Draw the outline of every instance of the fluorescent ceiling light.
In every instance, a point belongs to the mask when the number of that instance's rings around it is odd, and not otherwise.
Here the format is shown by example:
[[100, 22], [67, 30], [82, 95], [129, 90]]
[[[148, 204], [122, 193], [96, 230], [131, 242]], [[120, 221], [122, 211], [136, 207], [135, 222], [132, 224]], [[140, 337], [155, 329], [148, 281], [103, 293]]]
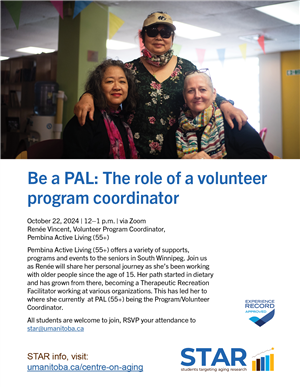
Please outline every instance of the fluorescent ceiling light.
[[177, 21], [174, 21], [174, 25], [176, 26], [175, 35], [181, 37], [193, 40], [198, 39], [220, 36], [221, 34], [217, 32], [211, 30], [205, 29]]
[[131, 49], [137, 47], [137, 45], [135, 44], [125, 42], [114, 40], [108, 40], [107, 39], [106, 44], [107, 49], [116, 50], [124, 50]]
[[9, 59], [9, 57], [0, 56], [0, 61]]
[[50, 49], [34, 47], [26, 47], [24, 48], [16, 49], [15, 51], [27, 53], [32, 54], [49, 53], [56, 51], [54, 49]]
[[294, 1], [296, 2], [291, 2], [285, 3], [266, 6], [255, 8], [255, 9], [259, 11], [286, 22], [295, 25], [299, 25], [300, 23], [300, 1]]
[[[258, 34], [253, 34], [255, 35], [240, 36], [239, 39], [252, 43], [257, 43], [258, 39], [262, 36]], [[268, 37], [265, 34], [264, 36], [264, 41], [265, 43], [269, 41], [274, 41], [275, 39]]]

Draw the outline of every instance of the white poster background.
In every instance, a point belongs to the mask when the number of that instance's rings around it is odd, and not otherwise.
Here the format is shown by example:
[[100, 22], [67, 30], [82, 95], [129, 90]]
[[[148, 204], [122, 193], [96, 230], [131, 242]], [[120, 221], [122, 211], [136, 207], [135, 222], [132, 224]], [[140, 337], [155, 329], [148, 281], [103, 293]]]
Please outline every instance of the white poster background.
[[[286, 160], [258, 161], [118, 161], [26, 161], [1, 161], [1, 385], [6, 388], [19, 387], [99, 387], [104, 386], [123, 387], [180, 387], [184, 385], [227, 386], [235, 387], [294, 386], [297, 376], [295, 361], [298, 353], [298, 329], [297, 312], [299, 260], [299, 161]], [[27, 241], [27, 218], [56, 218], [73, 217], [109, 219], [126, 218], [146, 219], [149, 227], [164, 227], [165, 233], [129, 233], [110, 234], [109, 247], [187, 247], [191, 255], [207, 256], [213, 277], [208, 288], [209, 303], [64, 303], [64, 311], [27, 311], [27, 247], [64, 247], [106, 245], [106, 243], [57, 241]], [[193, 318], [197, 322], [185, 324], [142, 323], [100, 324], [82, 324], [85, 332], [27, 332], [28, 317], [75, 318], [118, 318], [122, 321], [123, 317], [158, 318]], [[243, 348], [247, 353], [247, 372], [181, 371], [183, 358], [180, 351], [185, 348], [212, 348], [207, 355], [207, 368], [219, 348], [223, 348], [229, 360], [231, 348]], [[138, 191], [142, 194], [179, 194], [178, 205], [97, 205], [92, 203], [93, 194], [125, 194]], [[96, 372], [27, 372], [27, 366], [49, 364], [143, 365], [143, 373]], [[267, 175], [265, 185], [199, 185], [197, 175], [219, 174]], [[34, 205], [28, 208], [28, 194], [89, 194], [90, 205], [63, 205], [59, 208], [48, 205]], [[244, 307], [246, 300], [275, 300], [275, 317], [261, 328], [250, 321]], [[275, 372], [251, 372], [252, 356], [272, 348], [275, 354]], [[64, 184], [65, 171], [88, 173], [92, 181], [98, 175], [98, 185]], [[121, 175], [130, 175], [130, 185], [106, 185], [103, 171], [111, 171]], [[27, 360], [28, 353], [67, 354], [68, 361]], [[134, 185], [134, 175], [150, 175], [161, 175], [163, 183], [159, 185]], [[47, 185], [28, 185], [29, 170], [48, 177]], [[180, 184], [170, 185], [166, 183], [167, 176], [181, 172]], [[78, 361], [72, 360], [70, 355], [88, 353], [88, 360]], [[196, 362], [191, 368], [201, 368], [201, 353], [194, 352]], [[194, 185], [186, 185], [184, 177], [188, 174], [194, 176]], [[51, 185], [51, 177], [57, 174], [61, 178], [60, 185]], [[222, 363], [217, 363], [216, 368], [227, 367]], [[54, 324], [41, 326], [60, 326]]]

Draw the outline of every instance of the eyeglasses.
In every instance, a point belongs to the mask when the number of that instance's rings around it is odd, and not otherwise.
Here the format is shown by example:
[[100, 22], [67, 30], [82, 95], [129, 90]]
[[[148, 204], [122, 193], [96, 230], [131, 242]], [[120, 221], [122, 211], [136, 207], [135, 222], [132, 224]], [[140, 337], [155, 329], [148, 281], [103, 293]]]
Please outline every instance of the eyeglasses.
[[173, 31], [169, 30], [171, 29], [163, 28], [160, 30], [159, 31], [157, 27], [150, 27], [145, 29], [146, 32], [149, 37], [156, 37], [159, 33], [161, 37], [161, 38], [165, 39], [170, 38], [171, 35], [173, 35]]
[[202, 69], [198, 69], [184, 73], [184, 78], [185, 78], [190, 75], [194, 74], [198, 74], [199, 72], [199, 74], [204, 73], [210, 78], [211, 78], [209, 68], [200, 68]]

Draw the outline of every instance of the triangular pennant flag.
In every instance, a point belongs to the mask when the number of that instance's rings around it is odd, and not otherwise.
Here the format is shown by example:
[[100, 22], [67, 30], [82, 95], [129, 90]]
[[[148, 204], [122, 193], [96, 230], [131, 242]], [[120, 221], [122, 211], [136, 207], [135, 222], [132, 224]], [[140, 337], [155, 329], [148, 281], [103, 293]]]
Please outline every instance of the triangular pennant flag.
[[198, 61], [200, 65], [200, 67], [201, 67], [204, 60], [204, 56], [205, 56], [206, 49], [197, 49], [196, 47], [197, 58], [198, 56]]
[[223, 67], [224, 64], [225, 56], [225, 49], [223, 48], [221, 49], [217, 49], [218, 56], [220, 61]]
[[22, 1], [6, 1], [2, 2], [4, 3], [12, 18], [15, 24], [17, 29], [18, 29], [19, 25], [20, 16], [22, 4]]
[[264, 37], [265, 36], [261, 36], [258, 38], [258, 42], [264, 53], [265, 54], [264, 38]]
[[113, 39], [112, 38], [124, 23], [124, 21], [115, 15], [111, 13], [109, 13], [109, 39]]
[[239, 45], [240, 50], [244, 59], [246, 59], [246, 53], [247, 47], [247, 43], [246, 43]]
[[179, 56], [182, 46], [178, 44], [173, 44], [172, 48], [174, 52], [174, 55]]
[[50, 1], [54, 7], [55, 7], [59, 14], [62, 19], [63, 19], [63, 1]]
[[91, 3], [93, 2], [91, 1], [76, 1], [74, 2], [75, 4], [73, 16], [73, 19], [85, 8]]
[[141, 53], [142, 51], [145, 47], [143, 43], [142, 38], [140, 36], [141, 31], [140, 29], [138, 34], [139, 38], [139, 42], [140, 48]]

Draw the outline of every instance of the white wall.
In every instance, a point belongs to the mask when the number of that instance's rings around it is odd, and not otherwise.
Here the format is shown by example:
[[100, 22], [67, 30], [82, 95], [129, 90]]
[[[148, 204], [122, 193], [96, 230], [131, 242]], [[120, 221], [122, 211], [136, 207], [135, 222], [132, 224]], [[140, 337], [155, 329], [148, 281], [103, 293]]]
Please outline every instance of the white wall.
[[[214, 86], [219, 94], [225, 98], [233, 100], [235, 107], [243, 110], [248, 115], [248, 122], [252, 125], [255, 130], [259, 132], [261, 127], [260, 122], [259, 95], [259, 61], [258, 57], [249, 57], [245, 60], [242, 58], [237, 58], [225, 59], [224, 64], [219, 61], [204, 61], [202, 67], [209, 67]], [[200, 63], [194, 63], [199, 69]]]
[[259, 58], [260, 73], [259, 71], [260, 91], [260, 127], [262, 128], [267, 127], [268, 131], [266, 136], [265, 143], [267, 150], [273, 154], [282, 158], [282, 115], [281, 92], [281, 60], [280, 53], [271, 53], [273, 54], [260, 55]]

